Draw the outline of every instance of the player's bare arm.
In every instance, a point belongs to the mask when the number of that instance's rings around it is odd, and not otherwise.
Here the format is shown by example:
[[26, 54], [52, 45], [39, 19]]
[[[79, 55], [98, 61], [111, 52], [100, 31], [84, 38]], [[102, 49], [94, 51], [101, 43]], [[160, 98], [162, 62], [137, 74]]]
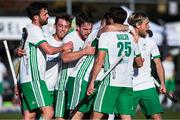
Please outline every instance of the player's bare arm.
[[39, 45], [39, 46], [45, 53], [50, 55], [65, 51], [67, 49], [73, 48], [72, 47], [72, 42], [69, 42], [59, 47], [53, 47], [46, 42], [44, 42]]
[[95, 47], [91, 47], [90, 45], [87, 45], [85, 48], [79, 51], [72, 52], [70, 49], [63, 52], [62, 59], [64, 63], [67, 63], [75, 61], [86, 55], [94, 55], [95, 53]]
[[163, 66], [161, 61], [160, 58], [155, 58], [157, 59], [153, 59], [156, 67], [157, 73], [161, 83], [160, 90], [161, 93], [166, 93], [165, 80], [165, 74]]
[[128, 31], [129, 29], [128, 25], [124, 25], [115, 23], [113, 24], [107, 25], [101, 29], [99, 31], [97, 36], [100, 37], [100, 35], [104, 32], [117, 31]]
[[92, 70], [91, 78], [87, 91], [87, 95], [89, 95], [93, 93], [95, 89], [94, 88], [94, 82], [96, 79], [96, 78], [100, 71], [103, 65], [106, 53], [105, 51], [99, 51], [96, 59]]

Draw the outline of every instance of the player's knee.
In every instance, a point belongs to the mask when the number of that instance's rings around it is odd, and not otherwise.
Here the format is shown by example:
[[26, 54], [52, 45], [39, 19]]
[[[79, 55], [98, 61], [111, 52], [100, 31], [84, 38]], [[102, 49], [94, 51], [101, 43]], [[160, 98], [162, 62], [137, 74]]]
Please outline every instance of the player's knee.
[[26, 120], [35, 120], [36, 115], [37, 114], [33, 112], [31, 113], [28, 111], [24, 111], [23, 115], [23, 119]]
[[54, 114], [54, 111], [52, 107], [45, 107], [41, 109], [42, 111], [42, 116], [49, 119], [53, 118]]
[[161, 114], [155, 114], [151, 116], [153, 120], [161, 120]]
[[120, 119], [125, 120], [132, 120], [131, 116], [129, 115], [120, 115]]

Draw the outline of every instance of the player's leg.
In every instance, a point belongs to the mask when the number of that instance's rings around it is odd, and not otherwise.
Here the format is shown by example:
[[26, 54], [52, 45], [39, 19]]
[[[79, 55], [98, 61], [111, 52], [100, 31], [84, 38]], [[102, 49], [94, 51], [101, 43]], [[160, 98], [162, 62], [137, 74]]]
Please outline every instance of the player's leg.
[[[36, 118], [36, 112], [34, 108], [34, 110], [30, 110], [32, 111], [30, 112], [29, 108], [33, 108], [31, 107], [33, 106], [29, 107], [31, 106], [28, 106], [32, 104], [29, 104], [25, 97], [24, 95], [21, 100], [23, 101], [21, 101], [22, 105], [22, 113], [23, 115], [22, 116], [24, 120], [35, 120]], [[33, 100], [32, 96], [29, 96], [29, 100]]]
[[131, 120], [131, 115], [120, 115], [120, 119], [125, 120]]
[[156, 88], [148, 88], [150, 89], [142, 90], [141, 93], [141, 98], [142, 98], [139, 103], [143, 113], [144, 113], [147, 118], [151, 117], [153, 119], [160, 119], [161, 117], [161, 113], [163, 112], [159, 99], [158, 94], [156, 90]]
[[154, 114], [150, 116], [152, 117], [151, 118], [154, 120], [161, 120], [161, 114]]
[[[91, 95], [93, 96], [89, 96], [87, 103], [83, 104], [79, 109], [77, 113], [75, 114], [73, 118], [76, 119], [83, 119], [84, 114], [88, 112], [92, 111], [93, 105], [93, 103], [95, 99], [95, 95]], [[76, 102], [75, 107], [80, 101], [81, 100], [86, 96], [87, 89], [88, 85], [88, 82], [84, 80], [82, 80], [81, 84], [81, 88], [79, 92], [75, 92], [77, 93], [73, 96], [80, 96], [75, 99], [78, 99], [77, 104]], [[98, 85], [99, 87], [100, 82], [95, 82], [97, 88]]]
[[104, 115], [105, 114], [113, 114], [114, 112], [114, 111], [116, 104], [117, 99], [119, 92], [119, 88], [117, 87], [108, 86], [103, 84], [101, 84], [98, 89], [98, 92], [95, 99], [94, 106], [93, 111], [94, 109], [94, 111], [91, 118], [94, 119], [101, 119]]
[[117, 105], [115, 113], [117, 113], [120, 117], [120, 119], [125, 120], [131, 120], [131, 116], [133, 115], [133, 109], [134, 111], [133, 106], [133, 89], [128, 87], [120, 87], [119, 90], [119, 94], [118, 98], [116, 102], [116, 107]]
[[66, 117], [65, 110], [66, 106], [65, 108], [66, 102], [66, 91], [64, 90], [56, 90], [55, 95], [55, 108], [54, 106], [55, 110], [55, 116], [56, 120], [64, 120]]
[[99, 112], [93, 112], [90, 119], [93, 120], [101, 120], [103, 118], [104, 114]]
[[53, 103], [52, 99], [51, 94], [48, 90], [47, 86], [45, 82], [46, 81], [41, 80], [40, 82], [39, 80], [40, 86], [40, 91], [41, 89], [40, 93], [41, 92], [40, 94], [41, 98], [38, 97], [37, 99], [39, 103], [41, 103], [39, 106], [42, 113], [42, 115], [40, 115], [44, 118], [42, 119], [48, 119], [46, 120], [51, 119], [52, 119], [54, 115]]
[[67, 108], [68, 110], [72, 110], [72, 105], [71, 107], [73, 93], [74, 86], [74, 82], [75, 78], [73, 77], [68, 77], [67, 84], [66, 83], [67, 95]]
[[[72, 96], [71, 107], [70, 105], [71, 110], [73, 110], [80, 100], [83, 99], [86, 93], [85, 91], [87, 88], [87, 84], [85, 82], [84, 83], [82, 79], [78, 79], [78, 77], [77, 77], [75, 78], [74, 79], [74, 83], [73, 88], [74, 88], [72, 92], [73, 93]], [[78, 110], [75, 114], [72, 119], [74, 120], [78, 120], [76, 119], [81, 120], [82, 120], [84, 115], [84, 112]]]
[[78, 110], [74, 116], [73, 116], [72, 120], [82, 120], [84, 115], [84, 113], [79, 111]]
[[[141, 93], [142, 95], [141, 91], [133, 91], [133, 116], [132, 114], [133, 118], [136, 114], [137, 110], [139, 106], [138, 105], [141, 98]], [[140, 108], [139, 107], [139, 109], [140, 109]]]
[[41, 107], [40, 110], [42, 111], [42, 115], [41, 115], [43, 119], [47, 120], [51, 120], [53, 118], [54, 114], [53, 106], [44, 106], [46, 107]]
[[114, 120], [115, 116], [114, 114], [109, 114], [108, 116], [108, 120]]
[[36, 112], [31, 112], [27, 110], [25, 111], [23, 111], [23, 119], [26, 120], [35, 120], [36, 118]]

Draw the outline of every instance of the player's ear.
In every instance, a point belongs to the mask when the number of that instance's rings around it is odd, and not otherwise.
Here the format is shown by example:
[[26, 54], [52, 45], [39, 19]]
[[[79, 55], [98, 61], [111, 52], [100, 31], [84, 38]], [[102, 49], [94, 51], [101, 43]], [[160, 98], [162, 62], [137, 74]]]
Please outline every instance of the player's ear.
[[136, 23], [135, 27], [138, 28], [140, 27], [140, 23]]
[[39, 16], [38, 15], [34, 15], [33, 18], [34, 22], [35, 21], [39, 20]]
[[80, 26], [77, 26], [76, 29], [78, 32], [80, 30]]

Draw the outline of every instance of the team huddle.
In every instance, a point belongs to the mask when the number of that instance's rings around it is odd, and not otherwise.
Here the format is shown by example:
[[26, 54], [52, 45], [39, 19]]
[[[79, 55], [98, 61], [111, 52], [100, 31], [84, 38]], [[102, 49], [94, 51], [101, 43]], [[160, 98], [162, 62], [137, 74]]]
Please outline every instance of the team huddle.
[[[24, 50], [19, 48], [17, 53], [21, 58], [19, 78], [20, 89], [22, 92], [22, 101], [23, 119], [53, 119], [53, 118], [61, 120], [69, 118], [70, 114], [78, 104], [84, 97], [88, 96], [87, 102], [80, 106], [77, 112], [73, 115], [71, 119], [83, 119], [85, 113], [91, 114], [89, 119], [103, 119], [104, 115], [113, 114], [117, 116], [118, 118], [128, 120], [132, 119], [135, 114], [138, 103], [146, 117], [150, 117], [153, 119], [161, 119], [161, 113], [163, 112], [154, 83], [154, 79], [151, 74], [151, 59], [155, 62], [156, 68], [161, 84], [160, 89], [160, 93], [165, 93], [166, 89], [164, 83], [164, 70], [161, 63], [159, 50], [155, 42], [148, 36], [149, 27], [149, 20], [146, 14], [139, 12], [132, 13], [128, 18], [127, 13], [122, 7], [111, 7], [108, 12], [104, 14], [101, 20], [101, 23], [98, 29], [93, 29], [93, 18], [91, 14], [87, 12], [82, 12], [76, 16], [76, 28], [71, 31], [71, 23], [72, 19], [70, 15], [66, 14], [61, 14], [55, 18], [55, 33], [46, 38], [42, 30], [42, 26], [47, 24], [49, 18], [47, 5], [43, 3], [33, 2], [27, 9], [28, 16], [32, 21], [32, 23], [26, 27], [28, 32], [28, 34]], [[122, 58], [108, 74], [103, 79], [102, 77], [114, 64], [119, 57]], [[124, 23], [127, 18], [128, 25], [124, 25]]]

